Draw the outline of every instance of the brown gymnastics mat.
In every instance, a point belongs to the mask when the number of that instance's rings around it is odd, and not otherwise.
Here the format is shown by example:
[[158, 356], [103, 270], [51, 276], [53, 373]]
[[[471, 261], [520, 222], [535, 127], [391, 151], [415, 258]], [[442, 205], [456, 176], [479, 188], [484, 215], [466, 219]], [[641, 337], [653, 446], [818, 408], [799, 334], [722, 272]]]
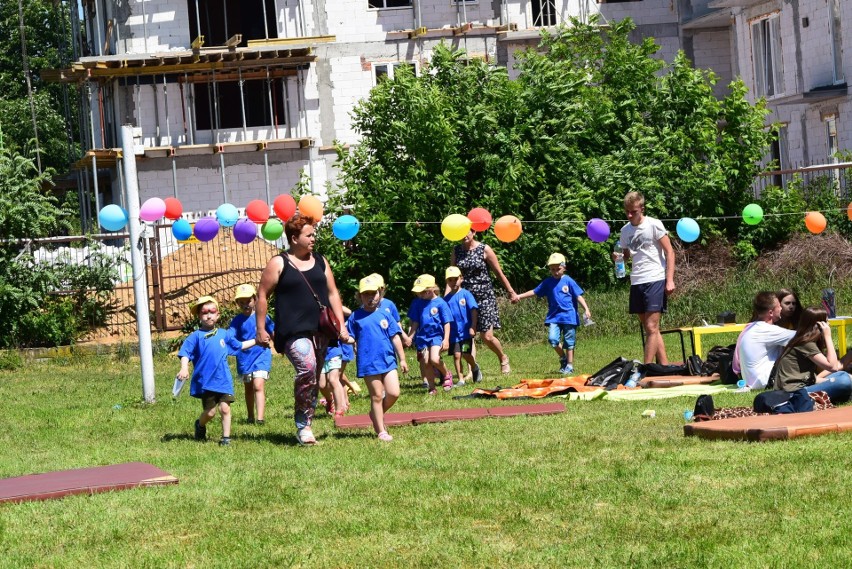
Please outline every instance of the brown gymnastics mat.
[[763, 415], [701, 422], [684, 425], [684, 435], [708, 439], [718, 439], [756, 441], [783, 440], [812, 435], [817, 435], [852, 430], [852, 406], [848, 406], [817, 411], [791, 414]]
[[[455, 409], [417, 412], [411, 413], [388, 413], [384, 415], [385, 424], [389, 426], [412, 425], [459, 420], [470, 420], [488, 417], [504, 417], [522, 415], [543, 415], [561, 413], [565, 411], [565, 403], [549, 403], [543, 404], [517, 405], [502, 407]], [[371, 428], [370, 416], [366, 415], [353, 415], [335, 419], [335, 426], [340, 429]]]
[[640, 386], [648, 388], [666, 388], [687, 385], [709, 384], [719, 380], [720, 378], [719, 374], [714, 374], [709, 376], [698, 376], [676, 375], [648, 377], [639, 382]]
[[170, 474], [150, 464], [138, 462], [129, 463], [21, 476], [12, 478], [0, 479], [0, 502], [18, 502], [53, 499], [76, 494], [91, 494], [115, 490], [121, 490], [144, 486], [170, 484], [178, 484], [178, 479]]

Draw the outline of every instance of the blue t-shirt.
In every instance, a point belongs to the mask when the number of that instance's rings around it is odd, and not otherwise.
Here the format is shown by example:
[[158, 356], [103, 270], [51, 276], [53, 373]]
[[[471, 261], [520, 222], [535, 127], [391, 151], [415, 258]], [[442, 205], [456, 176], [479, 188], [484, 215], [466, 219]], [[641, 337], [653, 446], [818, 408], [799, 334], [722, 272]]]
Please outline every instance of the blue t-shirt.
[[577, 297], [584, 293], [583, 289], [568, 275], [564, 275], [559, 279], [549, 277], [543, 280], [534, 290], [535, 295], [548, 298], [548, 310], [545, 320], [545, 324], [557, 323], [562, 324], [579, 325], [577, 304]]
[[354, 349], [352, 344], [341, 344], [341, 356], [343, 362], [349, 362], [355, 359]]
[[415, 298], [409, 309], [408, 316], [411, 321], [419, 323], [415, 336], [415, 347], [420, 350], [429, 342], [438, 338], [443, 339], [444, 331], [444, 324], [453, 322], [453, 316], [447, 304], [440, 296], [428, 301], [420, 298]]
[[396, 322], [399, 323], [400, 317], [397, 307], [394, 302], [387, 298], [383, 298], [380, 302], [377, 310], [382, 311]]
[[[271, 348], [255, 345], [250, 348], [242, 351], [236, 355], [237, 371], [240, 375], [249, 374], [255, 371], [270, 371], [272, 362]], [[234, 337], [241, 342], [255, 339], [257, 333], [256, 326], [256, 316], [254, 312], [249, 316], [239, 314], [233, 318], [228, 329], [233, 333]], [[274, 323], [267, 314], [265, 322], [266, 330], [271, 336], [274, 332]]]
[[372, 313], [360, 308], [351, 314], [347, 322], [347, 329], [349, 333], [357, 342], [357, 377], [364, 377], [383, 374], [397, 368], [397, 362], [392, 340], [393, 336], [401, 333], [398, 323], [382, 310], [375, 309]]
[[217, 328], [211, 330], [197, 330], [190, 334], [183, 343], [178, 354], [178, 358], [187, 357], [193, 364], [193, 370], [190, 387], [190, 396], [201, 398], [204, 391], [233, 395], [233, 380], [227, 359], [228, 355], [237, 355], [241, 350], [242, 345], [229, 330]]
[[340, 342], [335, 342], [334, 344], [330, 344], [326, 351], [325, 358], [326, 363], [335, 357], [342, 357], [342, 351]]
[[461, 287], [457, 292], [450, 292], [444, 298], [450, 309], [453, 319], [451, 323], [450, 336], [450, 342], [461, 342], [471, 338], [469, 331], [471, 326], [472, 310], [478, 310], [478, 304], [470, 291]]

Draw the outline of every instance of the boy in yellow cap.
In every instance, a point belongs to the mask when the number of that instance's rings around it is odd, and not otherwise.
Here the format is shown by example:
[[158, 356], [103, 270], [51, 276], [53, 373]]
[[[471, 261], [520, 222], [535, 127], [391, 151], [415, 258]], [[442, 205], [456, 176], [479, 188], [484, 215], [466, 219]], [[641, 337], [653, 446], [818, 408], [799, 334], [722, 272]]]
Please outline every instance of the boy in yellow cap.
[[[265, 425], [265, 383], [269, 378], [272, 360], [270, 347], [254, 346], [237, 354], [237, 371], [244, 386], [247, 411], [247, 422], [251, 424]], [[257, 334], [255, 312], [255, 306], [257, 299], [257, 293], [255, 287], [249, 284], [241, 284], [236, 289], [234, 299], [241, 312], [233, 318], [229, 325], [229, 329], [240, 342], [255, 338]], [[274, 333], [274, 322], [267, 314], [265, 322], [265, 327], [271, 338]]]
[[412, 290], [417, 296], [409, 307], [408, 316], [411, 322], [411, 334], [420, 358], [421, 374], [426, 382], [429, 395], [435, 394], [436, 370], [443, 379], [443, 390], [448, 391], [453, 388], [452, 376], [441, 359], [441, 353], [449, 349], [450, 326], [453, 319], [449, 306], [438, 294], [439, 290], [432, 275], [423, 274], [416, 279]]
[[461, 361], [463, 357], [469, 365], [474, 383], [482, 382], [482, 373], [476, 361], [473, 345], [478, 319], [479, 307], [471, 292], [461, 287], [461, 283], [463, 279], [460, 269], [455, 266], [451, 266], [446, 269], [445, 274], [446, 287], [448, 291], [443, 298], [450, 308], [453, 318], [450, 331], [450, 345], [449, 352], [453, 355], [455, 368], [458, 378], [457, 385], [461, 386], [465, 385]]
[[222, 438], [219, 445], [230, 445], [231, 418], [230, 403], [234, 402], [233, 387], [233, 380], [227, 358], [255, 345], [254, 339], [240, 343], [231, 332], [215, 327], [220, 316], [218, 302], [211, 296], [202, 296], [191, 306], [191, 313], [199, 319], [199, 329], [190, 334], [183, 343], [178, 354], [181, 364], [177, 377], [181, 380], [186, 380], [189, 376], [188, 363], [193, 362], [193, 371], [190, 386], [190, 395], [201, 400], [203, 411], [195, 423], [195, 440], [206, 440], [206, 424], [215, 417], [217, 407], [222, 417]]
[[559, 373], [570, 374], [574, 373], [573, 360], [576, 338], [576, 330], [579, 324], [577, 304], [581, 304], [585, 311], [585, 320], [590, 321], [591, 315], [587, 304], [583, 296], [584, 291], [572, 278], [565, 274], [566, 258], [560, 253], [554, 253], [548, 258], [547, 265], [551, 276], [545, 279], [534, 289], [518, 295], [516, 302], [533, 296], [546, 297], [548, 302], [548, 311], [544, 321], [548, 329], [548, 339], [560, 359]]

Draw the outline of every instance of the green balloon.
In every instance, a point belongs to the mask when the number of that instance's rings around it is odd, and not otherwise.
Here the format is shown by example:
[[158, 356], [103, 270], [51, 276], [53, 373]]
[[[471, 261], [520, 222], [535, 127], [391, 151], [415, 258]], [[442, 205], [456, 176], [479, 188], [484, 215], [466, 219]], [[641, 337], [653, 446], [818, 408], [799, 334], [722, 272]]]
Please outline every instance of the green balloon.
[[744, 208], [742, 213], [743, 219], [746, 224], [753, 225], [760, 223], [763, 218], [764, 213], [762, 207], [755, 203], [751, 203]]
[[271, 219], [262, 225], [261, 232], [263, 238], [269, 241], [275, 241], [282, 235], [284, 228], [282, 223], [276, 219]]

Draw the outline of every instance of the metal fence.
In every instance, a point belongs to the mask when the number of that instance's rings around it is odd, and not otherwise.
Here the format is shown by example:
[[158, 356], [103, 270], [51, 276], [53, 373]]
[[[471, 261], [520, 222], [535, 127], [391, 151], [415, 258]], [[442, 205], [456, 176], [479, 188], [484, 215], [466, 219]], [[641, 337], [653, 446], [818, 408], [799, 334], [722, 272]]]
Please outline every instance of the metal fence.
[[752, 188], [755, 197], [759, 197], [764, 189], [770, 186], [786, 188], [795, 180], [799, 180], [802, 185], [805, 197], [808, 197], [808, 186], [820, 183], [829, 183], [833, 185], [839, 198], [850, 198], [850, 181], [849, 177], [852, 173], [848, 168], [852, 168], [852, 162], [842, 162], [840, 163], [828, 163], [796, 164], [793, 168], [780, 170], [768, 171], [758, 174], [755, 179]]

